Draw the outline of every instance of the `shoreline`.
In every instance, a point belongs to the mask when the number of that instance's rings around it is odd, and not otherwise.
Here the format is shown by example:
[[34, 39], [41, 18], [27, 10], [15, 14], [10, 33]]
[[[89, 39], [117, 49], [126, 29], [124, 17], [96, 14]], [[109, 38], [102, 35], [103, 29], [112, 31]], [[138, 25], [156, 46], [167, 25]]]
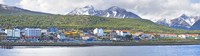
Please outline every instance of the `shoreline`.
[[1, 41], [0, 46], [66, 46], [66, 47], [70, 46], [68, 47], [73, 46], [71, 47], [76, 46], [81, 46], [79, 47], [84, 46], [165, 46], [180, 45], [200, 45], [200, 43], [194, 42], [172, 42], [174, 43], [168, 42], [120, 42], [106, 43], [16, 43], [8, 42], [10, 43], [6, 42], [2, 42]]

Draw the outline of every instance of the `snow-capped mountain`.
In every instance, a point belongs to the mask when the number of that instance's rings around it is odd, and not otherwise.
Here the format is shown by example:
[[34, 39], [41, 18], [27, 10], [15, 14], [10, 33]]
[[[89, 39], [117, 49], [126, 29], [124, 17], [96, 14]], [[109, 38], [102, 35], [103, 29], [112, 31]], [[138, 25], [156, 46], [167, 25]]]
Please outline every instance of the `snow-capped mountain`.
[[22, 9], [12, 6], [11, 6], [0, 4], [0, 8], [1, 12], [3, 10], [8, 10], [6, 11], [10, 10], [10, 11], [12, 10], [15, 11], [13, 10], [18, 11], [22, 10]]
[[71, 15], [96, 15], [94, 14], [98, 11], [94, 10], [94, 7], [90, 5], [91, 6], [86, 6], [82, 8], [77, 8], [69, 13]]
[[32, 14], [30, 15], [35, 14], [47, 14], [49, 13], [37, 12], [28, 10], [20, 8], [13, 6], [11, 6], [0, 4], [0, 14], [8, 15], [6, 14], [12, 15], [10, 14], [14, 15], [27, 14], [25, 15], [30, 14]]
[[195, 23], [196, 22], [199, 20], [200, 20], [200, 16], [188, 16], [184, 14], [179, 17], [171, 20], [168, 19], [162, 20], [160, 20], [155, 23], [161, 24], [167, 26], [169, 26], [173, 28], [182, 29], [188, 29], [186, 30], [190, 29], [191, 29], [191, 28]]
[[120, 18], [141, 18], [139, 16], [131, 12], [129, 12], [122, 8], [115, 6], [113, 6], [105, 10], [95, 10], [93, 6], [89, 5], [91, 6], [86, 6], [82, 8], [77, 8], [74, 10], [68, 13], [68, 15], [89, 15], [96, 16], [105, 17]]
[[200, 20], [198, 20], [191, 28], [191, 29], [196, 30], [200, 30]]
[[[185, 23], [189, 26], [191, 26], [198, 20], [200, 19], [195, 17], [190, 17], [184, 14], [180, 16], [180, 17], [173, 20], [172, 19], [172, 23], [173, 23], [177, 24], [175, 23], [179, 24], [184, 24]], [[178, 21], [178, 22], [177, 23], [177, 21]]]
[[159, 20], [155, 23], [160, 24], [166, 26], [170, 26], [171, 22], [171, 20], [167, 19], [161, 19]]

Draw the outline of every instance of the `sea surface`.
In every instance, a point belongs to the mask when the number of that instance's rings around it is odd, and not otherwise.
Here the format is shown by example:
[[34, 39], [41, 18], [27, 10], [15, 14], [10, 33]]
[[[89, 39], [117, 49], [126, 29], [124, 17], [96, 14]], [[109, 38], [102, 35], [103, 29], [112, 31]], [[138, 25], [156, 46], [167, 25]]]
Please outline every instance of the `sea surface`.
[[37, 47], [31, 46], [18, 46], [11, 48], [13, 49], [8, 49], [0, 48], [0, 56], [200, 56], [200, 45], [178, 45], [176, 46], [99, 46], [81, 47], [47, 47], [41, 46]]

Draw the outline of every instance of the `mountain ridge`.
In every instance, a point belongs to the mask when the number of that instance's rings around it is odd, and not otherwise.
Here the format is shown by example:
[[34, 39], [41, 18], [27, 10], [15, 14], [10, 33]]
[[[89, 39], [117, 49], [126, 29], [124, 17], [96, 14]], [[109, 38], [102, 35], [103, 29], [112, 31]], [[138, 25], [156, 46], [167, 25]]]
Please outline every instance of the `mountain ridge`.
[[156, 22], [156, 23], [167, 26], [178, 29], [192, 30], [193, 30], [195, 29], [191, 28], [199, 19], [200, 21], [200, 16], [187, 16], [186, 14], [182, 14], [182, 15], [176, 18], [169, 20], [171, 19], [160, 20]]
[[200, 20], [198, 20], [191, 28], [191, 29], [196, 30], [200, 30]]
[[129, 12], [126, 10], [122, 8], [115, 6], [113, 6], [105, 10], [95, 10], [93, 6], [91, 5], [87, 6], [86, 6], [82, 8], [77, 8], [68, 13], [68, 15], [86, 15], [97, 16], [104, 17], [119, 18], [142, 18], [137, 15], [131, 12]]
[[3, 15], [53, 15], [49, 13], [39, 12], [33, 11], [21, 8], [13, 6], [3, 5], [5, 4], [0, 4], [0, 14]]

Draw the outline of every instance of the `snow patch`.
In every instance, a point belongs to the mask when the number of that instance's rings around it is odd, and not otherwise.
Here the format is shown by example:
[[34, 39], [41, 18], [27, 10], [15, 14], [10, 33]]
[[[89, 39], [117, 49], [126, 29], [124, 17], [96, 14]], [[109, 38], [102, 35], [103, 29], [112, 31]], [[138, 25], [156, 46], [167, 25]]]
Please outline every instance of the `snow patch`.
[[194, 18], [190, 18], [190, 19], [185, 20], [191, 27], [194, 23], [195, 25], [195, 21], [196, 22]]
[[107, 16], [105, 17], [110, 17], [110, 15], [107, 11]]
[[5, 9], [8, 9], [7, 6], [3, 5], [1, 6]]
[[124, 19], [126, 15], [123, 15], [123, 17]]
[[116, 17], [117, 13], [116, 11], [111, 11], [114, 13], [114, 17]]

